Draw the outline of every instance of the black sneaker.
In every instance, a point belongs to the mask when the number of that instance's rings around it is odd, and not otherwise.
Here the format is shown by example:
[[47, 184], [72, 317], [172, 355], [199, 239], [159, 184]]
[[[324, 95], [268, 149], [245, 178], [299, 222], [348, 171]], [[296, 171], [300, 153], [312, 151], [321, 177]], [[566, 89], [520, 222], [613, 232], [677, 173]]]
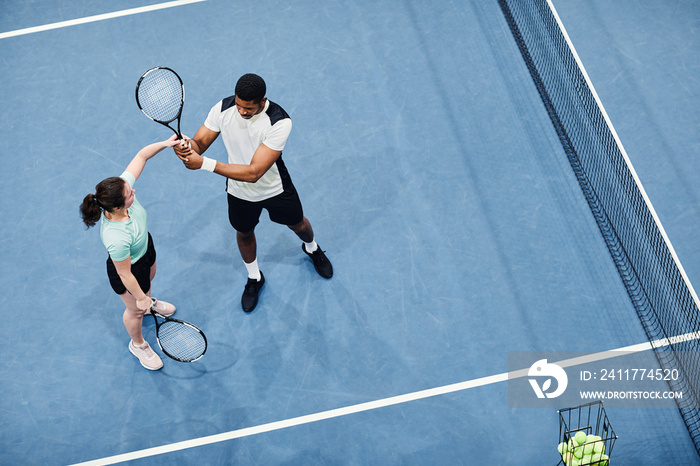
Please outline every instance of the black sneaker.
[[258, 302], [258, 298], [259, 292], [265, 282], [264, 276], [261, 271], [261, 277], [259, 281], [248, 277], [247, 285], [246, 283], [243, 294], [241, 300], [242, 309], [246, 312], [250, 312], [254, 310]]
[[333, 276], [333, 269], [332, 265], [324, 253], [318, 245], [317, 249], [312, 254], [306, 251], [304, 244], [302, 244], [302, 249], [312, 260], [315, 268], [318, 274], [324, 278], [328, 279]]

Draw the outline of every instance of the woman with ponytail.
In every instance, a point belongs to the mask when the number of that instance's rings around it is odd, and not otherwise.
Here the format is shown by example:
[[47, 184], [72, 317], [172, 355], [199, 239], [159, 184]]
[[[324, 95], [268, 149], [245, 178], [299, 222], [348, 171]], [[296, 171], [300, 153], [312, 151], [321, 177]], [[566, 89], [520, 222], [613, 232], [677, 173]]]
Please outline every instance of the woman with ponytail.
[[[146, 211], [136, 198], [133, 186], [141, 174], [147, 161], [165, 148], [173, 146], [179, 142], [174, 134], [170, 139], [146, 146], [137, 153], [120, 177], [110, 177], [100, 182], [96, 187], [95, 193], [86, 195], [80, 207], [83, 221], [88, 228], [100, 221], [100, 236], [108, 252], [107, 271], [110, 284], [115, 292], [121, 297], [126, 307], [123, 316], [123, 321], [130, 338], [129, 349], [145, 368], [158, 371], [163, 365], [160, 358], [143, 338], [142, 331], [142, 318], [151, 309], [151, 282], [156, 272], [156, 253], [151, 235], [148, 231]], [[156, 300], [155, 305], [158, 312], [164, 315], [172, 315], [175, 311], [175, 307], [167, 302]]]

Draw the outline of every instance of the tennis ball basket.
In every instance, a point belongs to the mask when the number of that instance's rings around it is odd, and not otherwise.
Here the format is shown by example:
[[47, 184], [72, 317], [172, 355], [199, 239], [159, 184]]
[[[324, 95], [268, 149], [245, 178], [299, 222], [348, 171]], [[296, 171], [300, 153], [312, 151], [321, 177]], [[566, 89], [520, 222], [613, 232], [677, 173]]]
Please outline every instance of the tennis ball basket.
[[614, 444], [617, 438], [606, 413], [602, 401], [597, 401], [573, 407], [559, 410], [559, 443], [557, 448], [560, 458], [558, 465], [575, 466], [609, 466]]

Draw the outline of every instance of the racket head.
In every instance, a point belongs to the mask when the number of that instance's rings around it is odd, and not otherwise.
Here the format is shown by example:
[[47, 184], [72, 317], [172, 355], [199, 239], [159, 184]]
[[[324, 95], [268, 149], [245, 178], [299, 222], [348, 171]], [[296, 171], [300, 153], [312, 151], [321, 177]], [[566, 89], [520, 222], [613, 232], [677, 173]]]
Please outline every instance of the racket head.
[[163, 316], [155, 311], [154, 315], [165, 319], [165, 321], [158, 324], [156, 332], [157, 341], [163, 353], [172, 359], [181, 362], [192, 362], [201, 358], [205, 353], [207, 349], [207, 340], [205, 334], [197, 327], [191, 323]]
[[159, 66], [150, 69], [143, 74], [137, 84], [135, 94], [138, 107], [149, 119], [170, 127], [169, 123], [178, 119], [178, 131], [172, 128], [181, 139], [179, 128], [181, 112], [184, 105], [184, 85], [178, 74], [170, 68]]

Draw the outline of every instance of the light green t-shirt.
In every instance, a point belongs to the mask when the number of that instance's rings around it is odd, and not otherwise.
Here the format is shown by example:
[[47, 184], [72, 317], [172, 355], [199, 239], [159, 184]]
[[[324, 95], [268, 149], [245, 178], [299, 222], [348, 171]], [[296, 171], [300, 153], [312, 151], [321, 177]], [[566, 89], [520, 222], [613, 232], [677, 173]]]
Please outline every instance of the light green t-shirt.
[[[108, 219], [103, 214], [101, 220], [100, 235], [103, 243], [107, 249], [110, 257], [115, 262], [122, 261], [130, 257], [132, 264], [139, 260], [146, 253], [148, 246], [147, 214], [145, 210], [135, 197], [132, 206], [128, 208], [129, 218], [126, 222], [115, 222]], [[132, 189], [136, 180], [133, 174], [125, 171], [120, 177], [126, 181]]]

